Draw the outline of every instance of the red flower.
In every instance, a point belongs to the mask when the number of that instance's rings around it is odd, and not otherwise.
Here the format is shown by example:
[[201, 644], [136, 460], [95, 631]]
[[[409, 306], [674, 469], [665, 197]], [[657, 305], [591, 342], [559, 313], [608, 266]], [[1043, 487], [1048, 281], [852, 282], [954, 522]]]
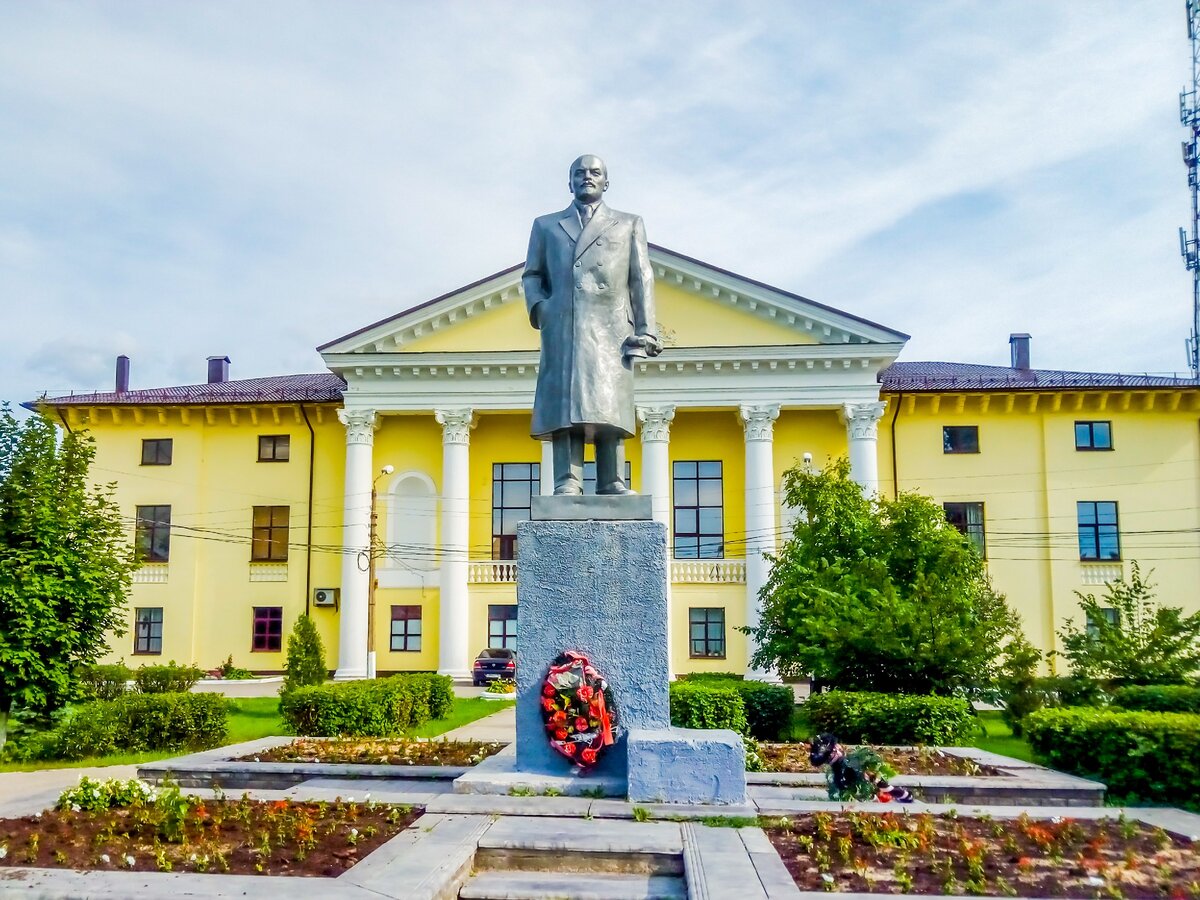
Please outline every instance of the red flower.
[[597, 758], [597, 751], [589, 747], [583, 750], [581, 754], [581, 759], [583, 763], [589, 765], [595, 763]]
[[564, 740], [568, 737], [568, 733], [566, 729], [559, 728], [555, 732], [555, 740]]
[[543, 695], [546, 697], [553, 697], [556, 692], [555, 688], [549, 684], [545, 684], [543, 688]]
[[585, 702], [589, 701], [592, 697], [594, 692], [592, 687], [585, 684], [578, 688], [577, 693], [578, 698], [582, 701]]
[[576, 746], [573, 742], [563, 745], [562, 750], [565, 754], [569, 756], [573, 756], [575, 752]]
[[554, 700], [547, 698], [543, 698], [542, 703], [544, 710], [548, 712], [554, 709], [555, 705]]
[[561, 710], [555, 712], [551, 718], [551, 721], [557, 725], [564, 725], [567, 717], [565, 712]]
[[578, 716], [575, 720], [574, 726], [576, 731], [586, 731], [588, 727], [588, 723], [587, 719]]

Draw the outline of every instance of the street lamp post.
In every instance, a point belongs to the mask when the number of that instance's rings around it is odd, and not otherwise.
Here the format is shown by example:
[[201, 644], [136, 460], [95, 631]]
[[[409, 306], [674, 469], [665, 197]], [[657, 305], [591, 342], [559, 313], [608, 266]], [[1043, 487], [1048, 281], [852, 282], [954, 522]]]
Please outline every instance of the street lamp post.
[[384, 465], [372, 483], [370, 513], [368, 552], [368, 613], [367, 644], [368, 678], [375, 679], [376, 673], [375, 632], [375, 603], [376, 581], [375, 562], [377, 554], [377, 484], [379, 479], [394, 473], [394, 466]]

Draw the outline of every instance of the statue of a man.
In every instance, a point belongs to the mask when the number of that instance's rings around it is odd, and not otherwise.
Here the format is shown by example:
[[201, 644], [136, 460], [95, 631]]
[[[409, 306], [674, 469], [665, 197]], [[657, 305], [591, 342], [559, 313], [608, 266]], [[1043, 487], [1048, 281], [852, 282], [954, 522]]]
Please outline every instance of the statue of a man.
[[533, 437], [553, 443], [554, 494], [581, 495], [584, 447], [586, 441], [595, 443], [598, 494], [631, 494], [624, 480], [623, 441], [635, 433], [632, 359], [658, 355], [663, 349], [655, 331], [654, 285], [644, 226], [640, 217], [610, 209], [601, 200], [608, 187], [606, 164], [594, 155], [583, 155], [571, 164], [569, 185], [575, 201], [564, 210], [534, 220], [522, 283], [531, 324], [541, 332], [541, 352], [531, 429]]

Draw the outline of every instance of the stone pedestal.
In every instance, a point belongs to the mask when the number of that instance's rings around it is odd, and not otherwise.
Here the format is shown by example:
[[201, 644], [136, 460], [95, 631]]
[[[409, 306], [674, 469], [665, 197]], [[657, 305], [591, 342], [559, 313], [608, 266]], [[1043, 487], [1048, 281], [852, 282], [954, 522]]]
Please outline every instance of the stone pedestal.
[[574, 765], [551, 748], [543, 724], [540, 699], [546, 672], [558, 654], [570, 649], [584, 653], [612, 687], [618, 718], [618, 739], [590, 775], [596, 778], [628, 780], [630, 799], [685, 803], [740, 803], [745, 801], [744, 754], [740, 737], [733, 732], [675, 729], [670, 727], [668, 648], [668, 563], [666, 526], [651, 519], [649, 497], [534, 498], [533, 520], [518, 525], [518, 645], [515, 772], [565, 777]]

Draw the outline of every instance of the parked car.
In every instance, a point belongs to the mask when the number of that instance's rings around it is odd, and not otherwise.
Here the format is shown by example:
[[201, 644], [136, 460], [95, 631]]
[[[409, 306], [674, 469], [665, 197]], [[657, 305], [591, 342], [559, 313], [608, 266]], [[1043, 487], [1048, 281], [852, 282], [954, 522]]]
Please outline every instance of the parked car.
[[479, 686], [494, 680], [503, 678], [510, 679], [515, 679], [516, 671], [516, 651], [508, 648], [487, 648], [480, 652], [474, 663], [473, 672], [473, 684]]

